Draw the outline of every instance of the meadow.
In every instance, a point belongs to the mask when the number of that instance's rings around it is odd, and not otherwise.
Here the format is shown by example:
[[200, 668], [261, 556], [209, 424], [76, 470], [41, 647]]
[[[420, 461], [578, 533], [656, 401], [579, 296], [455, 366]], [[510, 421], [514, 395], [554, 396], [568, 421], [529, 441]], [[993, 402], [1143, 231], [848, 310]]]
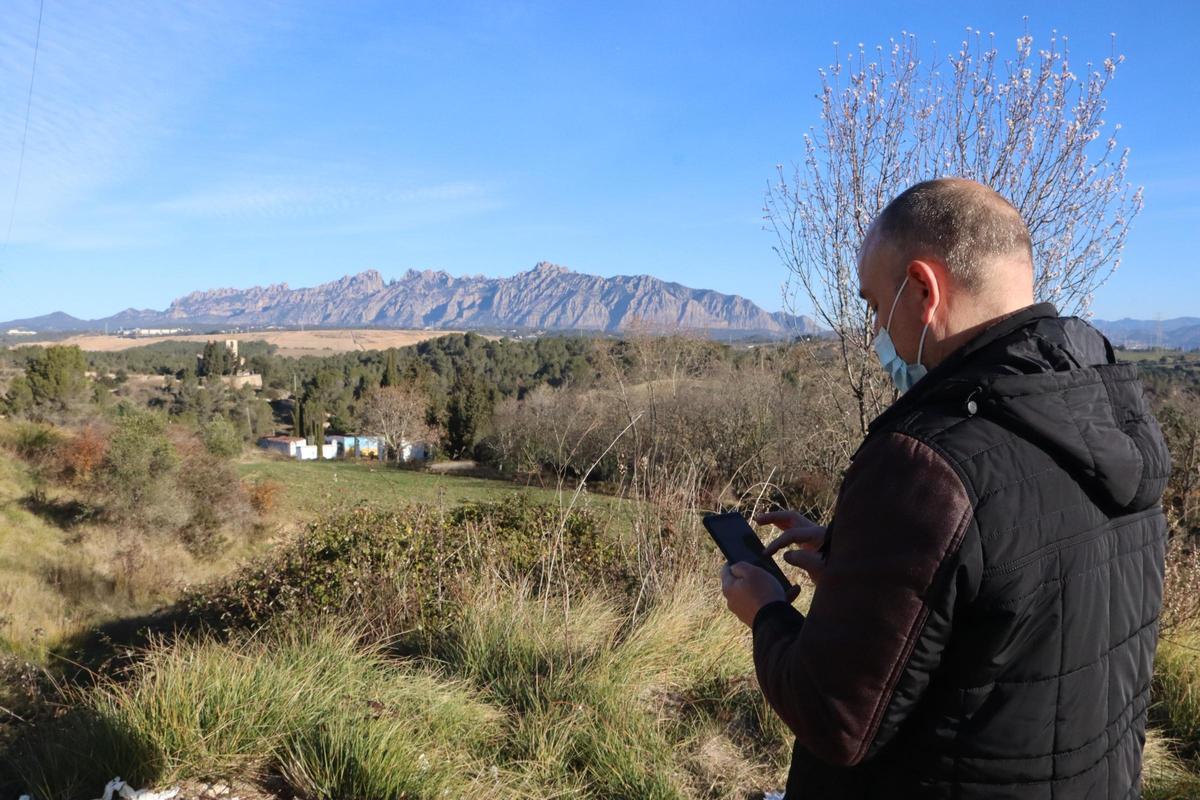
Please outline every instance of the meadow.
[[[73, 376], [76, 395], [57, 407], [38, 401], [0, 424], [0, 795], [28, 793], [36, 800], [95, 798], [115, 775], [143, 788], [180, 787], [183, 800], [215, 797], [213, 785], [233, 786], [241, 798], [436, 798], [462, 794], [500, 798], [659, 798], [669, 800], [756, 798], [783, 785], [792, 737], [757, 692], [748, 630], [726, 611], [717, 576], [721, 560], [697, 522], [699, 509], [787, 504], [827, 514], [842, 462], [843, 422], [821, 376], [821, 350], [731, 351], [693, 340], [510, 344], [465, 338], [424, 345], [394, 358], [376, 354], [303, 361], [303, 396], [353, 421], [361, 387], [387, 383], [389, 371], [427, 381], [430, 416], [458, 426], [459, 444], [482, 459], [469, 473], [375, 462], [298, 462], [266, 454], [250, 446], [259, 425], [280, 425], [265, 400], [210, 380], [167, 377], [151, 392], [136, 373], [119, 382]], [[1180, 546], [1173, 551], [1146, 753], [1144, 797], [1200, 797], [1200, 561]], [[1152, 382], [1177, 460], [1196, 446], [1188, 383], [1156, 364]], [[1183, 473], [1164, 499], [1177, 533], [1195, 528], [1197, 491]], [[513, 387], [489, 406], [450, 365], [469, 364], [493, 386]], [[813, 586], [785, 565], [806, 591], [796, 603], [806, 609]], [[162, 356], [184, 363], [191, 355], [163, 349]], [[292, 362], [267, 354], [282, 375]]]

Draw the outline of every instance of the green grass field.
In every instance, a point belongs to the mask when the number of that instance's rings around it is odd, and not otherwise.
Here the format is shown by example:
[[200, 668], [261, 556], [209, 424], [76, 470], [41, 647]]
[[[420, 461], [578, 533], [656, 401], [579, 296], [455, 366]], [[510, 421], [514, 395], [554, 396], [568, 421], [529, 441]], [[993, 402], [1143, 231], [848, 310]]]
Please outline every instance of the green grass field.
[[[281, 484], [283, 494], [280, 513], [296, 513], [306, 519], [312, 514], [343, 506], [364, 504], [395, 505], [415, 502], [454, 505], [464, 502], [502, 500], [517, 493], [541, 503], [558, 503], [561, 496], [553, 490], [524, 486], [507, 481], [447, 474], [438, 474], [389, 467], [376, 462], [334, 461], [295, 461], [256, 455], [237, 466], [244, 481], [271, 480]], [[576, 507], [611, 509], [617, 502], [608, 496], [583, 495], [576, 501]], [[560, 500], [565, 504], [571, 501], [571, 492], [565, 491]]]

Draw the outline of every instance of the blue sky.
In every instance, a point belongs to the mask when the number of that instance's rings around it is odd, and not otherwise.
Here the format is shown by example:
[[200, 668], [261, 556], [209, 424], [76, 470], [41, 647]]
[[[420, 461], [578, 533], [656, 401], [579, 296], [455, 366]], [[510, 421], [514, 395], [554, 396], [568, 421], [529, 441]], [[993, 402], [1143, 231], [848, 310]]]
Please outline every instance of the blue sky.
[[[1111, 90], [1108, 120], [1122, 122], [1132, 182], [1146, 186], [1146, 207], [1131, 232], [1120, 271], [1097, 294], [1093, 311], [1102, 318], [1200, 315], [1200, 283], [1194, 276], [1200, 244], [1200, 137], [1196, 133], [1200, 86], [1189, 45], [1200, 17], [1197, 3], [1070, 3], [450, 3], [226, 1], [184, 3], [46, 0], [22, 183], [9, 240], [0, 252], [0, 321], [61, 310], [89, 319], [132, 307], [162, 308], [188, 290], [285, 282], [304, 287], [373, 267], [392, 278], [409, 269], [444, 269], [452, 274], [512, 275], [543, 259], [601, 275], [642, 273], [748, 297], [771, 310], [779, 309], [785, 273], [760, 220], [764, 189], [776, 165], [800, 157], [800, 135], [817, 121], [816, 71], [832, 59], [832, 42], [879, 44], [907, 29], [924, 42], [955, 45], [968, 25], [997, 33], [1003, 52], [1021, 31], [1026, 14], [1037, 46], [1053, 28], [1070, 35], [1073, 63], [1108, 56], [1110, 31], [1127, 59]], [[5, 234], [15, 184], [38, 0], [7, 0], [0, 25], [0, 235]]]

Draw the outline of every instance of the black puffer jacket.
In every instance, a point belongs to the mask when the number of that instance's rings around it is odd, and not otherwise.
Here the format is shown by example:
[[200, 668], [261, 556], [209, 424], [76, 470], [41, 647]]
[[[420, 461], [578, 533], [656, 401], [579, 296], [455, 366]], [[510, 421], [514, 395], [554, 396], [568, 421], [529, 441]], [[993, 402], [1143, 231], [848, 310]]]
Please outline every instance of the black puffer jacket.
[[826, 568], [806, 617], [782, 601], [765, 606], [754, 619], [754, 652], [758, 679], [768, 701], [797, 735], [786, 798], [1008, 798], [1034, 800], [1138, 797], [1145, 725], [1162, 590], [1166, 526], [1159, 503], [1170, 461], [1157, 424], [1146, 405], [1134, 365], [1117, 363], [1109, 343], [1089, 324], [1040, 303], [1001, 321], [941, 363], [875, 421], [845, 476], [825, 545]]

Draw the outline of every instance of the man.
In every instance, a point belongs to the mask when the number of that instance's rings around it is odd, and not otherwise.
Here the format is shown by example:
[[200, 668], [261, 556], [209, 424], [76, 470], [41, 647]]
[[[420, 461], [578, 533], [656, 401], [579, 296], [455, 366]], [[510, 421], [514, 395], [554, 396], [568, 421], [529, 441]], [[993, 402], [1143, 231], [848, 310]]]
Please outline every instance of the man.
[[730, 610], [753, 629], [754, 663], [763, 695], [796, 735], [786, 798], [1008, 798], [1057, 800], [1137, 797], [1162, 588], [1166, 525], [1159, 501], [1169, 470], [1169, 456], [1132, 364], [1118, 364], [1107, 340], [1081, 319], [1060, 317], [1051, 303], [1033, 304], [1031, 238], [1017, 211], [990, 188], [959, 178], [918, 183], [894, 199], [873, 223], [859, 252], [860, 293], [875, 314], [876, 350], [902, 395], [874, 421], [847, 470], [828, 530], [788, 511], [758, 517], [785, 530], [767, 552], [795, 545], [783, 558], [807, 571], [816, 587], [807, 616], [793, 608], [768, 573], [746, 562], [725, 567], [721, 580]]

